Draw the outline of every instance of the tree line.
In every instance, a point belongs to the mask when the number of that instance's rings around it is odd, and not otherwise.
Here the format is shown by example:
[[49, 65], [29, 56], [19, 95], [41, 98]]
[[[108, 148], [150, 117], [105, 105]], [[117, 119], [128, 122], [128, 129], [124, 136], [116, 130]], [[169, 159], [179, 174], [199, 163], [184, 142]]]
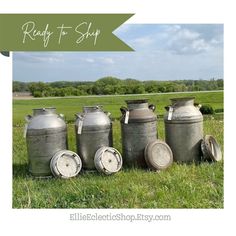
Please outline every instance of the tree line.
[[223, 90], [223, 79], [197, 80], [185, 80], [163, 81], [141, 81], [133, 79], [127, 79], [123, 80], [113, 77], [105, 77], [93, 82], [69, 81], [45, 82], [27, 82], [13, 81], [13, 92], [29, 92], [35, 97], [54, 97], [61, 96], [59, 97], [68, 96], [98, 95], [125, 94], [132, 94], [155, 93], [180, 92], [191, 91], [218, 90]]

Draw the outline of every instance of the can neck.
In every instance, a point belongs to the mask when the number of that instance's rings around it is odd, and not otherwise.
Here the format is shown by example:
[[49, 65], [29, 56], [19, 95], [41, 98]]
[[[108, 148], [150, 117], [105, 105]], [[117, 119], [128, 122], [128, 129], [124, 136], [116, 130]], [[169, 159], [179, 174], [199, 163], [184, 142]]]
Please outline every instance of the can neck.
[[83, 112], [86, 113], [97, 112], [102, 111], [102, 110], [100, 106], [87, 106], [83, 107]]
[[40, 115], [55, 114], [56, 114], [56, 108], [40, 108], [36, 109], [33, 109], [33, 115], [35, 116]]
[[176, 99], [171, 99], [172, 105], [173, 106], [193, 106], [194, 104], [194, 98], [174, 98]]
[[129, 104], [127, 105], [129, 110], [138, 109], [144, 109], [148, 108], [148, 103], [144, 103], [140, 104]]
[[130, 110], [135, 109], [143, 109], [148, 108], [148, 104], [147, 100], [129, 100], [127, 101], [126, 101], [128, 109]]

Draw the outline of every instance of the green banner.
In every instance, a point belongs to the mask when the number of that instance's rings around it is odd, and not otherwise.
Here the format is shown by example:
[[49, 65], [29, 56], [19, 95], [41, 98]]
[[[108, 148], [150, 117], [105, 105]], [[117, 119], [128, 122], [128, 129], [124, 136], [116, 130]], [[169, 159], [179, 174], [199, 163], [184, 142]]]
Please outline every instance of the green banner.
[[0, 51], [133, 51], [133, 49], [127, 45], [112, 33], [117, 28], [123, 23], [130, 18], [134, 14], [0, 14]]

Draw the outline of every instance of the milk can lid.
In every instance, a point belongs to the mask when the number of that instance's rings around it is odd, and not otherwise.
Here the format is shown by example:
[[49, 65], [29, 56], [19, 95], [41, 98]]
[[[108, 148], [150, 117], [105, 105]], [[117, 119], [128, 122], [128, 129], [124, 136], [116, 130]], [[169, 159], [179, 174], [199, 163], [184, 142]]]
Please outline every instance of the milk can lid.
[[215, 138], [211, 135], [205, 135], [201, 143], [201, 148], [204, 160], [213, 161], [220, 161], [222, 158], [222, 154], [221, 149]]
[[114, 149], [116, 148], [108, 147], [102, 147], [98, 149], [95, 154], [94, 161], [95, 166], [98, 171], [108, 175], [118, 172], [121, 169], [122, 165], [122, 157], [118, 150]]
[[79, 156], [74, 152], [67, 150], [62, 150], [58, 152], [57, 152], [52, 158], [50, 162], [50, 166], [52, 173], [55, 177], [67, 178], [74, 177], [79, 173], [82, 167], [82, 162]]
[[173, 155], [171, 150], [169, 146], [163, 141], [157, 139], [157, 140], [150, 142], [146, 145], [144, 153], [145, 155], [145, 159], [148, 166], [150, 168], [157, 171], [158, 170], [162, 170], [167, 168], [172, 164], [173, 160]]

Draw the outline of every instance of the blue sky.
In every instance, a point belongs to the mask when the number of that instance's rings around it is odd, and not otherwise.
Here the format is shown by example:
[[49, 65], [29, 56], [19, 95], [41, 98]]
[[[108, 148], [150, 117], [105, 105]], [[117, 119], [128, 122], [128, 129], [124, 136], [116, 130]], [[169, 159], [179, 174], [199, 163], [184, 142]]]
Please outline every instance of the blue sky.
[[133, 48], [136, 52], [15, 52], [13, 55], [13, 79], [19, 81], [41, 81], [48, 82], [65, 80], [70, 81], [93, 81], [106, 76], [113, 76], [122, 79], [131, 78], [141, 80], [167, 80], [190, 79], [200, 79], [223, 78], [223, 24], [125, 24], [118, 28], [114, 33], [120, 38]]

